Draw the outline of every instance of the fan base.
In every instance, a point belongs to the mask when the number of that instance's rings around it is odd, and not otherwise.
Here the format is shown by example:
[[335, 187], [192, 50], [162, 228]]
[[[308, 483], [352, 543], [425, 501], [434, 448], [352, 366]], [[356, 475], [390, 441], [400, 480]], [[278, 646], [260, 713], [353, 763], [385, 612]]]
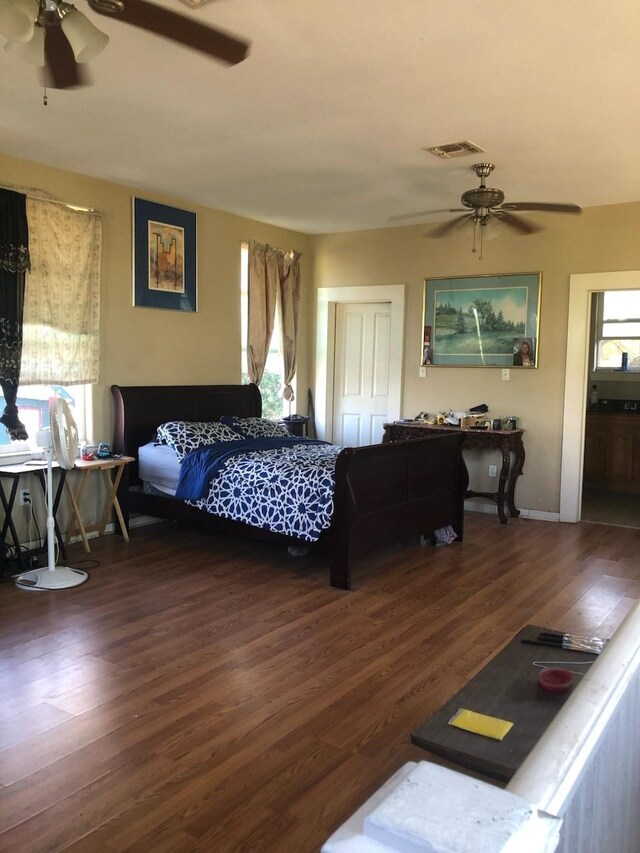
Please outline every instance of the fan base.
[[61, 566], [57, 566], [52, 569], [44, 568], [23, 573], [16, 578], [15, 582], [20, 588], [30, 590], [51, 590], [69, 588], [80, 585], [89, 579], [88, 573], [81, 570]]

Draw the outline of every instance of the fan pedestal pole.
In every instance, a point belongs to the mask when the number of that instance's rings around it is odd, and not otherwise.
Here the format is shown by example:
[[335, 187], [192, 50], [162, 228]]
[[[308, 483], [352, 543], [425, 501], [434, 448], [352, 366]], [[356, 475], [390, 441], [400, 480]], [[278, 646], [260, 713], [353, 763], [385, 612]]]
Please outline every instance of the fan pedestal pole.
[[53, 515], [53, 497], [52, 472], [53, 446], [48, 446], [45, 450], [47, 466], [47, 542], [48, 564], [47, 568], [33, 570], [20, 574], [15, 581], [16, 585], [23, 589], [34, 590], [52, 590], [70, 588], [84, 583], [88, 578], [88, 574], [84, 571], [77, 569], [55, 565], [55, 521]]

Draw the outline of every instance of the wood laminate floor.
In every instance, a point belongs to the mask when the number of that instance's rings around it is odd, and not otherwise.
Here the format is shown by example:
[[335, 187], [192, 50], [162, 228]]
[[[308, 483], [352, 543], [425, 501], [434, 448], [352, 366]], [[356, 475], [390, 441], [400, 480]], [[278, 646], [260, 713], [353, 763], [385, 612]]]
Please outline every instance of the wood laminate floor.
[[[93, 542], [93, 554], [100, 562], [84, 587], [58, 592], [27, 592], [0, 583], [0, 851], [93, 853], [185, 851], [306, 853], [315, 850], [399, 765], [428, 755], [408, 742], [411, 730], [444, 702], [526, 623], [610, 636], [640, 594], [640, 531], [594, 524], [573, 525], [516, 519], [502, 527], [491, 514], [467, 513], [466, 541], [446, 547], [400, 545], [357, 563], [353, 592], [329, 588], [323, 557], [292, 558], [280, 547], [158, 525], [134, 531], [129, 546], [113, 535]], [[74, 545], [68, 563], [85, 555]]]

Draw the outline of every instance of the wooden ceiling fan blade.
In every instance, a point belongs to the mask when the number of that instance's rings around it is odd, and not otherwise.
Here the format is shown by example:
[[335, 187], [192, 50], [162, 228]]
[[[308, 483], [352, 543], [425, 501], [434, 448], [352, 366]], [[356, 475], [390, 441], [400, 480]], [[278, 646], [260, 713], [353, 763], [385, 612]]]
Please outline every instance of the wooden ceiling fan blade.
[[436, 226], [425, 235], [430, 238], [438, 238], [446, 236], [452, 231], [463, 224], [467, 221], [473, 220], [475, 214], [471, 213], [467, 213], [464, 215], [453, 219], [445, 223]]
[[525, 235], [536, 233], [542, 230], [541, 227], [501, 209], [493, 212], [493, 216], [507, 225]]
[[45, 31], [45, 82], [48, 87], [58, 89], [75, 88], [89, 84], [76, 61], [71, 47], [59, 23], [47, 24]]
[[541, 203], [535, 202], [510, 202], [502, 205], [500, 210], [519, 211], [545, 211], [565, 213], [571, 213], [578, 214], [582, 212], [582, 208], [577, 205], [573, 204]]
[[[143, 0], [123, 0], [122, 4], [108, 0], [87, 0], [94, 11], [172, 40], [204, 53], [230, 65], [234, 65], [243, 61], [248, 55], [250, 44], [179, 13]], [[123, 6], [122, 10], [117, 9], [118, 4]]]
[[455, 209], [428, 210], [404, 214], [394, 215], [387, 218], [387, 222], [399, 221], [423, 217], [429, 215], [445, 213], [460, 212], [467, 209], [465, 208], [458, 208]]

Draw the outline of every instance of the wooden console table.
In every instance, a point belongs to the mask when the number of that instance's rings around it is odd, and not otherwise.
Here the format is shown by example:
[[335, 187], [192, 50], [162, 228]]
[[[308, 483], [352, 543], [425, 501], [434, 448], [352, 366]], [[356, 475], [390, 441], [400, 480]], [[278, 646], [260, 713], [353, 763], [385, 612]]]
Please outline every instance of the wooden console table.
[[[467, 490], [465, 497], [487, 497], [496, 503], [500, 523], [506, 524], [505, 502], [512, 517], [520, 516], [520, 511], [515, 507], [514, 496], [516, 481], [522, 472], [525, 459], [525, 453], [522, 440], [523, 430], [485, 430], [463, 429], [447, 426], [426, 424], [418, 422], [396, 422], [384, 424], [383, 442], [420, 438], [428, 434], [440, 434], [444, 432], [460, 432], [464, 434], [463, 449], [476, 447], [498, 449], [503, 457], [499, 475], [497, 492], [490, 492]], [[515, 454], [512, 466], [511, 462], [511, 453]]]

